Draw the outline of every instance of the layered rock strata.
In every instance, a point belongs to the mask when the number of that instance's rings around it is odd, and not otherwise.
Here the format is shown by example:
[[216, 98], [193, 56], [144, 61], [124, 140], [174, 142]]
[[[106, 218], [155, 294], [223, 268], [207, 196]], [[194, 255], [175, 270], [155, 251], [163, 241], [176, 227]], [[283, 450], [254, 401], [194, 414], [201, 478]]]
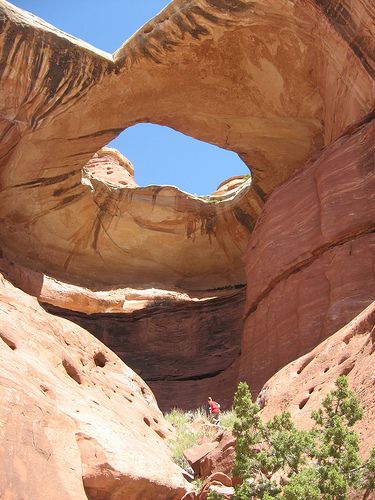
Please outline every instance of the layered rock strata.
[[370, 115], [368, 122], [349, 132], [333, 143], [292, 178], [272, 194], [250, 240], [245, 257], [247, 277], [252, 286], [248, 286], [240, 368], [240, 377], [249, 380], [255, 393], [279, 369], [310, 350], [347, 323], [373, 301], [375, 286], [375, 157], [375, 122]]
[[170, 410], [173, 406], [187, 410], [207, 405], [207, 395], [219, 394], [223, 410], [230, 407], [233, 394], [233, 389], [236, 384], [242, 326], [242, 314], [244, 303], [244, 289], [228, 291], [219, 297], [196, 300], [182, 300], [172, 296], [150, 301], [149, 306], [133, 313], [85, 314], [45, 306], [49, 312], [62, 316], [79, 325], [94, 335], [117, 354], [125, 363], [133, 368], [152, 389], [162, 410]]
[[[94, 279], [105, 284], [144, 286], [148, 280], [161, 288], [167, 283], [190, 288], [206, 274], [211, 287], [234, 283], [240, 273], [239, 257], [244, 248], [242, 244], [260, 212], [264, 195], [284, 180], [312, 154], [341, 133], [346, 126], [367, 113], [374, 104], [372, 32], [371, 0], [363, 0], [351, 8], [346, 2], [290, 1], [272, 2], [195, 0], [188, 3], [175, 0], [112, 56], [87, 45], [2, 1], [1, 6], [1, 85], [0, 112], [3, 134], [1, 155], [1, 238], [9, 256], [44, 272], [77, 281]], [[143, 121], [164, 124], [196, 137], [237, 152], [252, 169], [254, 185], [226, 204], [215, 204], [181, 194], [170, 188], [129, 191], [98, 180], [90, 183], [82, 170], [94, 153], [128, 126]], [[159, 248], [167, 248], [172, 252], [168, 260]], [[343, 18], [350, 29], [341, 26]]]

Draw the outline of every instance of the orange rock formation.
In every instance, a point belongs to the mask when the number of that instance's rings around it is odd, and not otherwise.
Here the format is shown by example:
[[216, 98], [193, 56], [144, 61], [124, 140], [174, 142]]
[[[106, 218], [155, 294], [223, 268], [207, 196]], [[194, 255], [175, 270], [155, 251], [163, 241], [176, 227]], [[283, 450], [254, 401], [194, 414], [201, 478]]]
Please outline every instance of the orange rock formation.
[[[374, 402], [369, 381], [373, 375], [371, 327], [374, 315], [365, 312], [368, 324], [363, 334], [355, 334], [351, 352], [341, 344], [342, 328], [374, 300], [374, 138], [375, 80], [374, 7], [372, 0], [191, 0], [174, 0], [111, 56], [0, 0], [0, 241], [1, 247], [0, 334], [3, 464], [8, 464], [0, 478], [1, 497], [51, 499], [57, 487], [61, 498], [180, 498], [186, 488], [179, 469], [171, 463], [164, 440], [168, 430], [150, 390], [138, 376], [88, 332], [92, 332], [133, 366], [152, 385], [162, 405], [199, 406], [215, 388], [228, 405], [238, 376], [247, 379], [255, 392], [265, 397], [264, 414], [297, 403], [296, 418], [319, 402], [311, 381], [326, 361], [327, 348], [335, 365], [353, 364], [349, 375], [369, 416]], [[134, 181], [132, 166], [125, 157], [105, 146], [124, 129], [138, 122], [159, 123], [238, 153], [251, 170], [251, 179], [226, 181], [211, 197], [193, 196], [170, 186], [138, 187]], [[329, 370], [317, 383], [326, 391], [342, 368]], [[294, 396], [275, 397], [275, 390], [288, 380]], [[362, 436], [374, 441], [368, 416], [361, 429]], [[317, 358], [296, 379], [295, 370], [313, 355]], [[35, 471], [47, 471], [50, 481], [35, 482]], [[245, 283], [246, 289], [245, 324], [241, 339]], [[312, 387], [314, 397], [303, 403]]]

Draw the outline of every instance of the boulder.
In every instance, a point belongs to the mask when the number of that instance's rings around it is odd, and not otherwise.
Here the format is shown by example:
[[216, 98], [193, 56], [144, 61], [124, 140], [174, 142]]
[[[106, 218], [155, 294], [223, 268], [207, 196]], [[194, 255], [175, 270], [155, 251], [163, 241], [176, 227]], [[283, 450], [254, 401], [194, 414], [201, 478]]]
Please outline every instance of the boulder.
[[[206, 442], [200, 445], [195, 445], [183, 453], [185, 457], [193, 469], [197, 477], [204, 478], [210, 477], [214, 474], [230, 474], [234, 464], [234, 455], [235, 439], [230, 431], [225, 431], [220, 433], [215, 441], [211, 442]], [[225, 485], [229, 486], [233, 485], [220, 481]]]
[[[234, 465], [235, 455], [235, 439], [230, 431], [225, 431], [218, 442], [218, 446], [214, 448], [206, 455], [201, 459], [199, 467], [199, 475], [204, 478], [213, 475], [220, 473], [223, 473], [227, 475], [231, 474]], [[232, 484], [226, 484], [225, 482], [221, 481], [225, 486], [232, 486]]]
[[157, 406], [152, 392], [140, 378], [106, 347], [86, 331], [70, 322], [50, 315], [34, 299], [13, 286], [0, 274], [0, 391], [2, 404], [0, 411], [1, 433], [1, 456], [0, 497], [6, 499], [50, 500], [58, 495], [58, 499], [112, 498], [121, 497], [129, 499], [179, 499], [186, 491], [186, 483], [179, 468], [172, 462], [166, 441], [172, 432]]
[[228, 487], [232, 487], [232, 479], [227, 475], [221, 472], [216, 472], [211, 475], [210, 474], [209, 480], [211, 481], [215, 481], [221, 483], [223, 486]]
[[199, 477], [202, 477], [200, 473], [200, 462], [207, 454], [218, 446], [218, 441], [208, 442], [201, 444], [196, 444], [192, 447], [184, 451], [184, 456], [194, 471], [195, 475]]
[[[223, 498], [228, 499], [232, 498], [234, 491], [234, 487], [226, 485], [231, 482], [229, 477], [224, 474], [217, 473], [207, 478], [203, 485], [197, 491], [186, 493], [184, 497], [180, 500], [206, 500], [210, 491], [223, 495]], [[223, 479], [224, 483], [221, 482]]]

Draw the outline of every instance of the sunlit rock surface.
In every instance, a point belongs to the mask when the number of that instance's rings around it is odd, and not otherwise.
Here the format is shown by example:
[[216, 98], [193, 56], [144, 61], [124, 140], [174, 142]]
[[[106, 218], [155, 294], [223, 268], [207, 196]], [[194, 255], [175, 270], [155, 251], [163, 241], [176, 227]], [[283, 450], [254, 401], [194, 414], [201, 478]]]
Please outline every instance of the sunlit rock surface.
[[268, 201], [251, 238], [244, 258], [248, 280], [244, 327], [240, 368], [240, 378], [250, 379], [254, 394], [278, 370], [286, 364], [304, 354], [345, 325], [374, 300], [375, 282], [375, 148], [375, 121], [369, 117], [369, 122], [362, 124], [336, 141], [281, 187], [276, 189]]
[[0, 278], [0, 386], [1, 402], [0, 417], [1, 457], [0, 494], [3, 499], [42, 499], [121, 498], [138, 499], [142, 498], [179, 499], [185, 490], [184, 480], [179, 469], [171, 460], [165, 440], [172, 433], [157, 406], [154, 396], [146, 384], [111, 351], [86, 331], [70, 322], [50, 315], [32, 298], [13, 286], [2, 274]]
[[[248, 380], [255, 394], [277, 370], [308, 352], [356, 316], [374, 299], [374, 53], [374, 8], [372, 0], [191, 0], [175, 0], [111, 56], [0, 0], [0, 236], [3, 277], [1, 304], [2, 362], [3, 442], [11, 436], [15, 444], [3, 447], [6, 474], [0, 476], [3, 497], [53, 498], [52, 487], [78, 498], [177, 498], [185, 488], [179, 471], [171, 464], [161, 437], [163, 421], [154, 401], [148, 404], [144, 382], [87, 331], [97, 335], [151, 383], [164, 409], [169, 406], [196, 407], [215, 389], [226, 406], [239, 376]], [[131, 162], [105, 146], [125, 128], [140, 122], [158, 123], [238, 153], [251, 170], [251, 179], [225, 181], [211, 197], [193, 196], [171, 186], [137, 187]], [[128, 389], [140, 398], [135, 411], [125, 420], [123, 396]], [[34, 478], [37, 470], [50, 474], [42, 489]], [[246, 291], [245, 326], [240, 345], [245, 287]], [[324, 378], [328, 388], [337, 373], [333, 370]], [[371, 386], [364, 384], [360, 400], [365, 401]], [[18, 408], [16, 418], [9, 419], [9, 408]], [[275, 400], [272, 406], [276, 412], [284, 403]], [[373, 377], [373, 363], [368, 363], [368, 377]]]
[[359, 435], [362, 455], [367, 458], [371, 450], [375, 445], [374, 411], [375, 407], [375, 373], [374, 369], [375, 357], [375, 303], [373, 302], [367, 308], [341, 329], [319, 344], [315, 349], [284, 367], [265, 384], [258, 398], [258, 402], [263, 406], [262, 415], [266, 420], [282, 410], [290, 411], [298, 426], [304, 428], [312, 424], [310, 418], [312, 410], [317, 409], [328, 392], [334, 388], [334, 382], [339, 375], [346, 375], [351, 389], [356, 393], [364, 410], [363, 419], [357, 423], [355, 428]]
[[[312, 154], [341, 133], [346, 126], [367, 113], [374, 104], [373, 69], [373, 51], [371, 0], [359, 2], [352, 9], [344, 1], [334, 4], [309, 1], [299, 2], [197, 0], [193, 2], [174, 1], [112, 56], [101, 52], [2, 2], [2, 60], [0, 110], [4, 138], [1, 147], [1, 235], [8, 252], [28, 265], [73, 279], [92, 279], [107, 284], [173, 283], [191, 288], [205, 280], [212, 287], [232, 283], [240, 274], [239, 258], [246, 238], [261, 210], [263, 195], [284, 180]], [[88, 183], [82, 169], [93, 154], [128, 126], [141, 121], [160, 123], [237, 152], [252, 169], [254, 184], [226, 202], [213, 203], [181, 193], [171, 188], [148, 188], [130, 191], [99, 180]]]

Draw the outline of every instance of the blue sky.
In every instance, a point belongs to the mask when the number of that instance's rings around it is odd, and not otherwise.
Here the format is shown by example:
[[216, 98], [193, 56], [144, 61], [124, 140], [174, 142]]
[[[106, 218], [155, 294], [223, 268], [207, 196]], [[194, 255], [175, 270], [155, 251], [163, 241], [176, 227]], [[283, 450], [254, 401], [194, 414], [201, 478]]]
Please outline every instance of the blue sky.
[[[150, 124], [139, 124], [126, 130], [109, 145], [118, 149], [135, 165], [135, 178], [139, 185], [158, 184], [172, 184], [187, 192], [198, 194], [211, 194], [222, 181], [231, 176], [249, 173], [247, 168], [236, 154], [194, 139], [166, 127]], [[31, 12], [57, 27], [105, 51], [112, 53], [139, 28], [166, 6], [169, 0], [56, 0], [14, 0], [12, 3], [23, 9]]]

